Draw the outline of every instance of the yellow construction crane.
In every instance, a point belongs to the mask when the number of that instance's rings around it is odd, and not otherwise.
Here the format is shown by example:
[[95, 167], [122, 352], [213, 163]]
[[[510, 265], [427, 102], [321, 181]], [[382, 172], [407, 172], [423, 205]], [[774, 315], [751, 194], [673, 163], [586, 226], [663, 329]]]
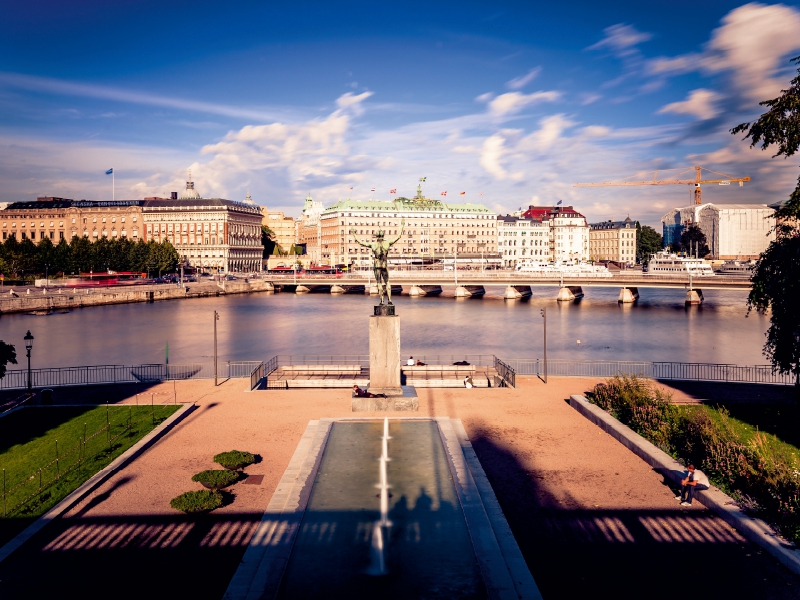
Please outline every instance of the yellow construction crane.
[[[573, 187], [591, 187], [624, 186], [667, 185], [693, 185], [695, 189], [694, 195], [695, 205], [700, 205], [702, 201], [701, 185], [717, 184], [722, 185], [729, 185], [733, 183], [739, 183], [740, 188], [746, 182], [751, 181], [750, 177], [737, 178], [699, 166], [694, 166], [683, 170], [665, 179], [658, 179], [659, 171], [655, 171], [652, 180], [638, 181], [632, 181], [638, 174], [624, 179], [607, 182], [585, 183], [576, 183]], [[723, 177], [720, 179], [703, 179], [702, 170]], [[680, 179], [681, 176], [691, 171], [693, 168], [695, 172], [695, 179]], [[672, 171], [677, 169], [668, 169]]]

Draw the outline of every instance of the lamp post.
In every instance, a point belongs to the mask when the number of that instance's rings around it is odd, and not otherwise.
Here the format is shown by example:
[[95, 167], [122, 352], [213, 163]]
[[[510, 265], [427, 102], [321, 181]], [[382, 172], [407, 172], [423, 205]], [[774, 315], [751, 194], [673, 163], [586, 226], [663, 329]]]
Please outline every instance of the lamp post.
[[546, 333], [546, 307], [541, 309], [541, 315], [543, 318], [543, 325], [544, 323], [543, 332], [543, 343], [544, 365], [544, 383], [547, 384], [547, 363], [546, 344], [547, 340]]
[[218, 379], [217, 356], [217, 322], [219, 319], [219, 315], [217, 311], [214, 311], [214, 374], [215, 388], [218, 384]]
[[31, 353], [32, 345], [34, 338], [29, 329], [24, 337], [27, 355], [28, 371], [27, 388], [29, 395], [32, 391], [32, 383], [31, 360]]

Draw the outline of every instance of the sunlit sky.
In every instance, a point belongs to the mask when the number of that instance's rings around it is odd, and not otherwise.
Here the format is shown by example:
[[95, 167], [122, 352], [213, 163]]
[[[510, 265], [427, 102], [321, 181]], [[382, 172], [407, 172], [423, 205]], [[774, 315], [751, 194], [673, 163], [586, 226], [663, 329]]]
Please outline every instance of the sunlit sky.
[[753, 177], [746, 186], [706, 186], [704, 200], [725, 203], [768, 203], [787, 198], [798, 177], [798, 159], [776, 159], [729, 134], [728, 129], [761, 113], [758, 102], [776, 96], [796, 72], [788, 59], [800, 53], [800, 2], [772, 4], [717, 2], [401, 2], [181, 2], [137, 0], [5, 2], [0, 27], [0, 201], [28, 200], [45, 195], [107, 200], [113, 194], [107, 168], [115, 169], [116, 199], [140, 198], [182, 190], [189, 169], [202, 196], [243, 199], [248, 189], [256, 203], [297, 216], [306, 194], [328, 205], [344, 197], [390, 199], [389, 189], [411, 197], [421, 176], [426, 196], [483, 203], [503, 214], [531, 204], [573, 204], [592, 221], [628, 216], [654, 225], [669, 208], [691, 204], [689, 186], [574, 188], [573, 183], [614, 180], [641, 172], [701, 165], [730, 175]]

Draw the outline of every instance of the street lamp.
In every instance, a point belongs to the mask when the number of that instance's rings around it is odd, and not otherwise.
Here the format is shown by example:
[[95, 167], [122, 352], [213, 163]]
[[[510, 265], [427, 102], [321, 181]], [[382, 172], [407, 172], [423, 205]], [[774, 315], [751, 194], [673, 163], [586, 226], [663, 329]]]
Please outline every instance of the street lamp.
[[27, 389], [29, 394], [32, 392], [32, 384], [31, 361], [31, 353], [32, 345], [34, 338], [29, 329], [24, 337], [27, 355], [28, 369]]
[[214, 374], [215, 388], [218, 384], [218, 378], [217, 355], [217, 322], [219, 319], [219, 313], [216, 311], [214, 311], [214, 370]]
[[543, 343], [544, 365], [544, 383], [547, 384], [547, 364], [546, 343], [547, 339], [546, 334], [546, 306], [540, 310], [543, 321], [544, 326], [543, 331]]

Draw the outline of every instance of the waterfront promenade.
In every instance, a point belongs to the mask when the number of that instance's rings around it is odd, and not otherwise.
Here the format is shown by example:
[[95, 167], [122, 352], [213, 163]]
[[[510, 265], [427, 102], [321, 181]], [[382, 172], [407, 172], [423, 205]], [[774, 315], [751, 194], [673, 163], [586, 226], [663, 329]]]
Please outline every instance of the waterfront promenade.
[[[449, 416], [462, 420], [530, 569], [546, 599], [591, 596], [627, 598], [675, 598], [685, 569], [706, 582], [701, 593], [707, 598], [765, 597], [796, 598], [800, 581], [700, 506], [681, 510], [662, 478], [615, 440], [587, 421], [565, 402], [569, 395], [589, 390], [599, 378], [552, 378], [546, 386], [536, 378], [518, 377], [516, 389], [420, 389], [420, 416]], [[247, 381], [234, 378], [215, 388], [209, 380], [166, 382], [145, 390], [168, 398], [176, 389], [178, 402], [196, 402], [198, 409], [128, 467], [119, 472], [61, 519], [0, 565], [0, 595], [5, 598], [42, 597], [77, 589], [88, 598], [113, 593], [124, 598], [155, 594], [220, 598], [309, 420], [328, 417], [351, 417], [349, 392], [342, 390], [245, 392]], [[169, 509], [169, 498], [194, 487], [190, 475], [212, 466], [212, 454], [234, 448], [259, 453], [263, 461], [246, 469], [264, 477], [260, 485], [236, 484], [232, 503], [205, 517], [187, 517]], [[122, 390], [114, 399], [126, 403], [137, 401]], [[95, 402], [101, 388], [84, 398]]]

